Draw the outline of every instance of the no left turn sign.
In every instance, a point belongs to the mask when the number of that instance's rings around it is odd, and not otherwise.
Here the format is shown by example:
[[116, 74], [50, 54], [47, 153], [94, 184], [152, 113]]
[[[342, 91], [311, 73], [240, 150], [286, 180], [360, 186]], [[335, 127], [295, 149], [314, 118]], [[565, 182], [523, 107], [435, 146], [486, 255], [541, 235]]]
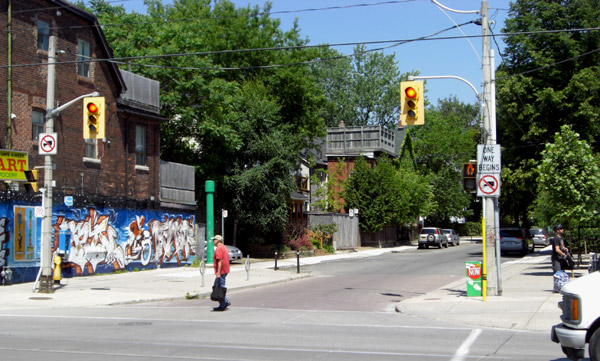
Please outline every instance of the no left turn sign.
[[57, 133], [39, 133], [39, 155], [53, 155], [57, 154], [57, 144], [56, 140], [57, 136]]
[[483, 175], [480, 179], [478, 183], [478, 193], [481, 193], [481, 196], [492, 196], [496, 197], [499, 196], [499, 187], [500, 185], [496, 175]]

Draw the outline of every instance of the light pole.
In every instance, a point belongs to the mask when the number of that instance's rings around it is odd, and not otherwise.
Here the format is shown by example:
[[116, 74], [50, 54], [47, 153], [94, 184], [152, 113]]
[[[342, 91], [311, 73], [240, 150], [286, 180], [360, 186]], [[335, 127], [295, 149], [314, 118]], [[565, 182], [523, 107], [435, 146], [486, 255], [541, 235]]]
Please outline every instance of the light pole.
[[[44, 187], [42, 194], [44, 213], [42, 221], [41, 256], [41, 275], [39, 289], [39, 293], [53, 293], [54, 291], [52, 272], [52, 244], [51, 240], [52, 228], [52, 221], [53, 197], [52, 193], [53, 185], [53, 168], [52, 155], [46, 154], [44, 166]], [[45, 126], [44, 130], [46, 134], [55, 132], [53, 125], [55, 116], [59, 115], [61, 111], [69, 107], [85, 97], [90, 96], [99, 96], [97, 92], [81, 96], [66, 103], [58, 108], [54, 108], [55, 59], [56, 55], [56, 36], [49, 36], [47, 90], [46, 105]]]
[[[479, 13], [481, 17], [482, 35], [482, 48], [483, 58], [482, 62], [483, 74], [483, 90], [480, 96], [474, 87], [463, 78], [452, 76], [426, 77], [412, 77], [416, 79], [451, 78], [460, 80], [469, 84], [481, 100], [482, 123], [483, 135], [483, 144], [488, 145], [496, 145], [496, 140], [495, 91], [493, 63], [493, 55], [490, 49], [489, 34], [489, 29], [488, 4], [487, 0], [482, 0], [480, 10], [474, 10], [464, 11], [451, 9], [441, 4], [436, 0], [430, 0], [436, 5], [446, 10], [457, 13], [468, 14], [472, 14]], [[483, 242], [489, 261], [488, 265], [492, 268], [491, 272], [487, 272], [487, 294], [502, 295], [501, 280], [500, 249], [499, 238], [499, 213], [498, 200], [497, 196], [483, 196], [483, 216], [486, 221], [485, 228], [485, 238]]]

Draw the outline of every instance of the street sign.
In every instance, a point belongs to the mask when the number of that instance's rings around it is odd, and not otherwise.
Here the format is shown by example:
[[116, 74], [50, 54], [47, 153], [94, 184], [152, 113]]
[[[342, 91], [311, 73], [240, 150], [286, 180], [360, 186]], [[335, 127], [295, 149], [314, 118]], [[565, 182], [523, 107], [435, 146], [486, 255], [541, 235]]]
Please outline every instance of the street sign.
[[500, 145], [496, 144], [484, 145], [479, 144], [477, 148], [477, 175], [494, 174], [501, 174], [501, 156]]
[[478, 182], [478, 196], [487, 197], [499, 197], [500, 193], [500, 187], [499, 176], [493, 175], [483, 175]]
[[57, 144], [56, 140], [57, 136], [57, 133], [39, 133], [39, 155], [53, 155], [57, 154]]
[[479, 144], [477, 148], [477, 196], [482, 197], [500, 197], [501, 154], [500, 145], [496, 144], [491, 144], [483, 145]]

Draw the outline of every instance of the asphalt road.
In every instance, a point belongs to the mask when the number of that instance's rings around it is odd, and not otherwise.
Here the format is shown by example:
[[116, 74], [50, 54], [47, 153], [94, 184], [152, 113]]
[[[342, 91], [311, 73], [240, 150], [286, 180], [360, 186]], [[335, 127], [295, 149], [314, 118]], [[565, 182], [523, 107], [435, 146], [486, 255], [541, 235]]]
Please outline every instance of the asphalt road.
[[414, 294], [423, 292], [464, 275], [464, 261], [477, 257], [479, 245], [462, 245], [458, 247], [439, 250], [432, 249], [390, 254], [369, 259], [331, 262], [303, 270], [315, 274], [315, 278], [231, 293], [233, 305], [227, 312], [212, 312], [213, 303], [207, 300], [193, 300], [91, 308], [31, 310], [0, 315], [0, 353], [2, 361], [43, 359], [47, 361], [114, 360], [342, 360], [520, 360], [563, 360], [559, 347], [550, 342], [547, 332], [542, 333], [467, 327], [459, 324], [449, 324], [391, 312], [386, 306]]

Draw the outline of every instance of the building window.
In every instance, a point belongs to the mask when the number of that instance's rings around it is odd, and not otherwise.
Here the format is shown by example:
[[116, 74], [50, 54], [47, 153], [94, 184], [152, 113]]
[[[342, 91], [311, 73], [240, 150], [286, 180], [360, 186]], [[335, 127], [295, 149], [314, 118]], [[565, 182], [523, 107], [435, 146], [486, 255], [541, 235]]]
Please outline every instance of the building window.
[[77, 59], [78, 61], [78, 75], [89, 78], [90, 76], [90, 68], [91, 52], [90, 43], [86, 41], [78, 39], [78, 55]]
[[38, 49], [46, 51], [48, 51], [49, 43], [50, 30], [49, 23], [39, 20], [37, 22], [37, 45]]
[[44, 132], [44, 128], [45, 112], [43, 111], [37, 110], [33, 110], [32, 113], [32, 140], [36, 141], [39, 140], [39, 134]]
[[136, 144], [135, 148], [136, 154], [136, 165], [140, 165], [145, 166], [146, 164], [146, 125], [136, 124]]
[[93, 159], [97, 159], [97, 139], [84, 139], [85, 143], [85, 148], [84, 153], [85, 151], [84, 157]]

